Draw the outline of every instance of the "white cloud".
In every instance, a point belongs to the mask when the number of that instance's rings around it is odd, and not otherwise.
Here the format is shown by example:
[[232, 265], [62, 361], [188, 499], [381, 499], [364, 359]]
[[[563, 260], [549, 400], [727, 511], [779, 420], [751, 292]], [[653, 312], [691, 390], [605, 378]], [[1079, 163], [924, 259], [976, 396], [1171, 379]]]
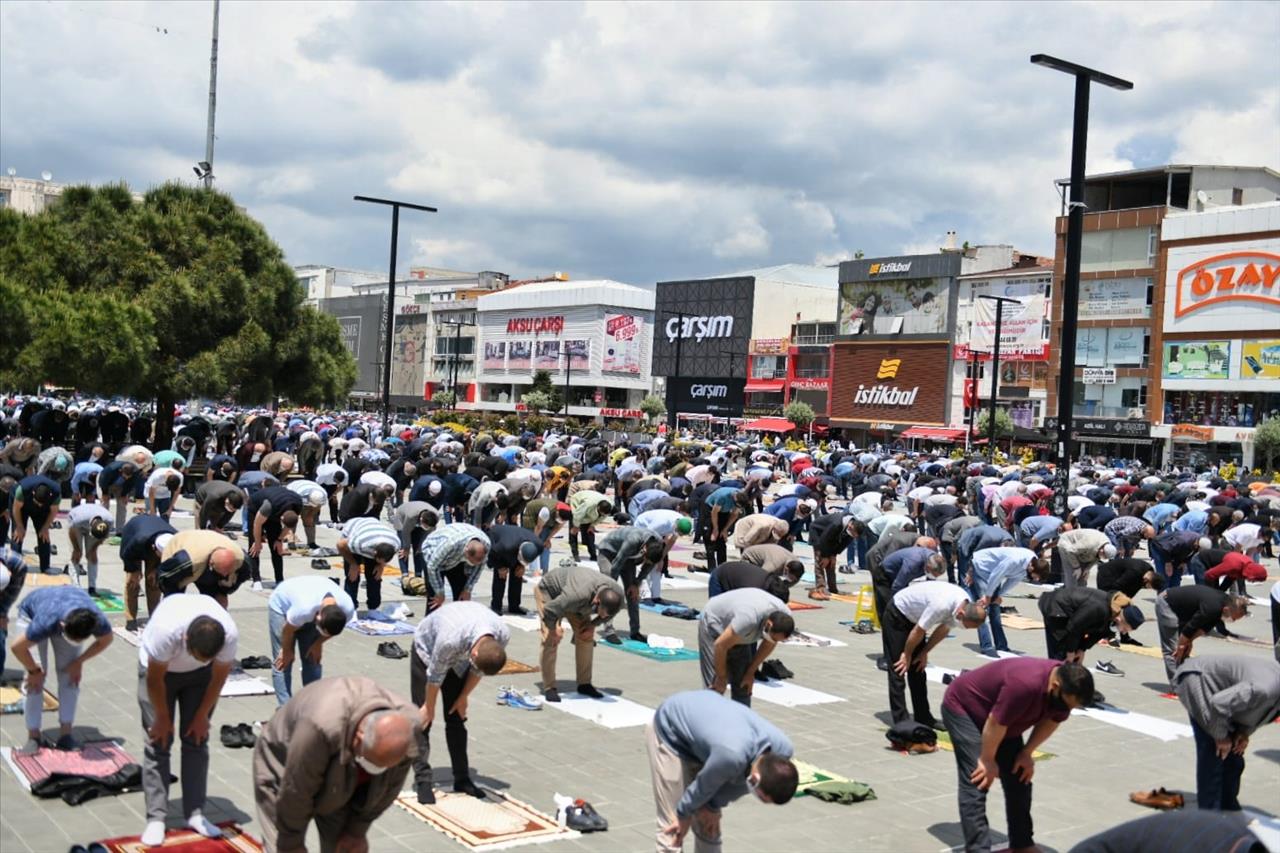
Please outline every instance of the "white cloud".
[[768, 252], [770, 244], [770, 234], [755, 218], [748, 218], [738, 222], [735, 232], [713, 244], [712, 251], [717, 258], [732, 259], [761, 257]]

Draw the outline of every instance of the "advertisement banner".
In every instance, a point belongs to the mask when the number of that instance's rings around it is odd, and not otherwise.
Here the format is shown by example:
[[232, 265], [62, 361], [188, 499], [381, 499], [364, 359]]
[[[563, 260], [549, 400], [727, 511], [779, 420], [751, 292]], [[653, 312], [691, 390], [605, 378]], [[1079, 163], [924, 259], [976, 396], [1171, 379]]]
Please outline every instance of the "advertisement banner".
[[1108, 368], [1083, 368], [1082, 375], [1083, 384], [1087, 385], [1094, 384], [1115, 384], [1117, 377], [1115, 368], [1106, 367]]
[[881, 422], [918, 425], [945, 425], [948, 421], [947, 412], [950, 364], [948, 359], [949, 345], [944, 342], [893, 345], [853, 343], [838, 343], [834, 345], [830, 411], [831, 422]]
[[1109, 328], [1107, 332], [1106, 363], [1111, 366], [1141, 366], [1143, 359], [1143, 350], [1146, 337], [1144, 328]]
[[585, 339], [568, 339], [563, 342], [564, 350], [569, 362], [569, 368], [574, 371], [584, 371], [590, 369], [590, 342]]
[[641, 368], [643, 337], [643, 318], [637, 315], [606, 313], [604, 318], [605, 326], [605, 350], [602, 361], [602, 371], [607, 372], [624, 373], [638, 375], [642, 372]]
[[947, 332], [950, 302], [950, 280], [945, 278], [936, 279], [876, 280], [841, 283], [838, 334], [843, 335], [943, 334]]
[[425, 367], [428, 348], [429, 317], [425, 315], [408, 312], [395, 318], [392, 352], [391, 388], [390, 393], [394, 396], [406, 396], [421, 397], [425, 375]]
[[540, 370], [554, 370], [559, 366], [560, 340], [544, 340], [535, 342], [535, 351], [534, 368]]
[[1105, 279], [1081, 281], [1077, 316], [1081, 319], [1109, 319], [1146, 318], [1150, 316], [1150, 308], [1147, 301], [1147, 293], [1153, 281], [1148, 276], [1139, 278]]
[[506, 357], [507, 345], [505, 341], [497, 342], [486, 342], [484, 348], [483, 367], [487, 370], [500, 370], [506, 368]]
[[[1002, 360], [1020, 360], [1028, 356], [1040, 358], [1045, 351], [1044, 320], [1046, 316], [1046, 301], [1043, 295], [1032, 295], [1013, 303], [1004, 303], [1000, 319], [1000, 356]], [[993, 350], [998, 303], [989, 299], [976, 299], [975, 304], [975, 316], [970, 347], [989, 352]]]
[[728, 377], [704, 378], [674, 377], [669, 379], [668, 383], [675, 411], [684, 414], [708, 414], [719, 417], [741, 417], [743, 413], [746, 379]]
[[1243, 340], [1241, 348], [1240, 378], [1250, 380], [1280, 380], [1280, 339], [1271, 339], [1267, 340]]
[[1105, 366], [1107, 329], [1101, 328], [1084, 327], [1078, 329], [1076, 345], [1076, 365]]
[[532, 342], [527, 340], [511, 341], [508, 347], [508, 358], [507, 367], [511, 370], [529, 370], [532, 366]]
[[1164, 329], [1169, 332], [1203, 331], [1219, 334], [1233, 330], [1266, 330], [1280, 328], [1280, 238], [1186, 247], [1171, 247], [1167, 254]]
[[1229, 379], [1231, 342], [1227, 340], [1216, 341], [1189, 341], [1167, 342], [1163, 345], [1162, 374], [1165, 379]]
[[694, 376], [698, 377], [731, 376], [745, 362], [752, 334], [755, 282], [753, 276], [657, 283], [656, 288], [656, 317], [653, 338], [652, 373], [657, 376]]

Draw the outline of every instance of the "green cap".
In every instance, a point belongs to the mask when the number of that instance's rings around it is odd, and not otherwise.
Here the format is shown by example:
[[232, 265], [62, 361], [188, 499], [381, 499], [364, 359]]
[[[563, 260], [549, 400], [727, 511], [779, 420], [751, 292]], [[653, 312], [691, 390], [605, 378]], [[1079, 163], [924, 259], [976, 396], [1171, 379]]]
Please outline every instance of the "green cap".
[[681, 518], [676, 521], [675, 527], [678, 533], [684, 535], [689, 534], [692, 530], [693, 525], [691, 520], [687, 518]]

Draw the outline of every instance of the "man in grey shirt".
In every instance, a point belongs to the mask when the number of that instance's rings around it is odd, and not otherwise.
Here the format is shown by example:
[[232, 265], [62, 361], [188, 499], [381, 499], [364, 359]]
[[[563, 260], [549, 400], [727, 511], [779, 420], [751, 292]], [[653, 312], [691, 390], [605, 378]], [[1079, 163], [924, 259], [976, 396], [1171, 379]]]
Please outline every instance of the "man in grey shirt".
[[1244, 756], [1251, 734], [1280, 715], [1280, 662], [1264, 658], [1218, 655], [1208, 655], [1189, 659], [1178, 668], [1173, 677], [1174, 690], [1189, 714], [1196, 747], [1196, 774], [1198, 807], [1203, 810], [1240, 811], [1239, 794], [1244, 765]]
[[[666, 554], [666, 547], [661, 537], [648, 529], [636, 527], [622, 527], [611, 532], [601, 539], [597, 547], [599, 568], [601, 572], [621, 581], [626, 598], [630, 637], [639, 642], [647, 642], [647, 637], [640, 631], [639, 608], [639, 586], [641, 578], [647, 576], [652, 568], [663, 560]], [[605, 641], [617, 645], [622, 644], [610, 619], [602, 625], [602, 636]]]
[[727, 685], [730, 689], [733, 700], [749, 706], [756, 671], [767, 658], [777, 643], [784, 641], [795, 632], [794, 620], [785, 604], [775, 596], [756, 588], [743, 588], [722, 593], [710, 599], [699, 617], [698, 633], [700, 664], [704, 686], [722, 695]]
[[572, 630], [575, 649], [578, 692], [592, 698], [604, 697], [591, 683], [596, 626], [616, 614], [622, 605], [623, 593], [618, 583], [599, 571], [578, 565], [556, 567], [545, 574], [535, 591], [535, 602], [539, 614], [542, 647], [540, 663], [545, 700], [559, 703], [560, 697], [556, 684], [555, 671], [558, 646], [563, 636], [562, 619], [567, 619]]
[[779, 545], [770, 543], [750, 546], [741, 552], [741, 560], [751, 563], [762, 568], [771, 573], [786, 571], [798, 566], [803, 574], [804, 570], [804, 564], [796, 558], [794, 553]]
[[230, 525], [234, 513], [243, 506], [245, 495], [239, 486], [224, 480], [208, 480], [198, 486], [195, 492], [195, 500], [194, 525], [195, 529], [211, 529], [222, 533]]
[[401, 571], [407, 575], [408, 565], [408, 555], [412, 555], [415, 576], [426, 577], [426, 565], [420, 547], [427, 534], [436, 528], [441, 517], [440, 509], [425, 501], [408, 501], [403, 503], [393, 512], [391, 520], [393, 527], [400, 533], [401, 547], [399, 561]]
[[645, 728], [657, 813], [657, 853], [673, 853], [683, 850], [683, 839], [691, 827], [695, 834], [695, 853], [718, 853], [722, 850], [720, 823], [723, 808], [750, 791], [762, 802], [782, 805], [792, 799], [798, 784], [798, 772], [791, 760], [794, 746], [778, 728], [748, 708], [707, 690], [679, 692], [663, 702]]

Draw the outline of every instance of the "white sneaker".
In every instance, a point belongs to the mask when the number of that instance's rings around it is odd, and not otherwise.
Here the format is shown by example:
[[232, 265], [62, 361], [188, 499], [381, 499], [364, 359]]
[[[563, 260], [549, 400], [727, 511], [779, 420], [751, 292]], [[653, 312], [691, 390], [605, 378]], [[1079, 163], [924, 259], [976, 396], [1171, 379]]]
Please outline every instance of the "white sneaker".
[[263, 591], [264, 589], [263, 585], [261, 581], [256, 581], [252, 583], [251, 589], [254, 591]]

